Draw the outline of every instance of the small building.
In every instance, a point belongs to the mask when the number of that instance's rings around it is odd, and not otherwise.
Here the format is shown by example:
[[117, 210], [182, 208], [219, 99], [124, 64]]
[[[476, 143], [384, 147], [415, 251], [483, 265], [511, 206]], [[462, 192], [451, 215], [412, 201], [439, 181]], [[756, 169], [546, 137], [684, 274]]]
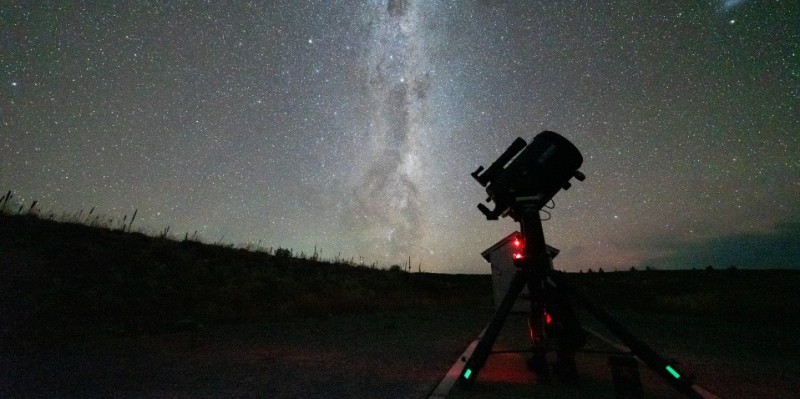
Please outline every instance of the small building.
[[[510, 286], [512, 280], [515, 274], [518, 270], [513, 261], [514, 247], [514, 241], [518, 239], [521, 240], [522, 236], [520, 232], [513, 232], [481, 253], [482, 257], [490, 264], [492, 274], [493, 294], [495, 309], [498, 308]], [[512, 308], [512, 312], [528, 312], [530, 309], [530, 297], [527, 285], [526, 285]], [[558, 249], [547, 245], [547, 249], [553, 259], [559, 253]]]

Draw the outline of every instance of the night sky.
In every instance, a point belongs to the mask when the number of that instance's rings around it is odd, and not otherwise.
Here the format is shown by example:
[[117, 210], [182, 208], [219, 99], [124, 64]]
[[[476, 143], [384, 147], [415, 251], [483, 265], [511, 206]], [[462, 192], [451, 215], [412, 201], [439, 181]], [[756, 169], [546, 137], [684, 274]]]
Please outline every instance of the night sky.
[[173, 238], [196, 235], [205, 242], [287, 248], [310, 255], [316, 246], [323, 259], [341, 258], [385, 267], [411, 259], [413, 271], [488, 273], [489, 269], [479, 253], [517, 228], [512, 220], [487, 221], [475, 207], [487, 194], [469, 175], [480, 165], [488, 166], [518, 135], [528, 140], [543, 129], [559, 132], [583, 151], [586, 180], [555, 196], [556, 207], [544, 227], [548, 243], [562, 250], [555, 263], [560, 270], [726, 267], [800, 267], [800, 4], [796, 0], [572, 2], [568, 1], [288, 0], [280, 1], [177, 1], [83, 2], [3, 1], [0, 11], [0, 191], [13, 190], [19, 202], [39, 201], [40, 213], [71, 214], [94, 212], [118, 221], [138, 210], [133, 229], [155, 234], [169, 226]]

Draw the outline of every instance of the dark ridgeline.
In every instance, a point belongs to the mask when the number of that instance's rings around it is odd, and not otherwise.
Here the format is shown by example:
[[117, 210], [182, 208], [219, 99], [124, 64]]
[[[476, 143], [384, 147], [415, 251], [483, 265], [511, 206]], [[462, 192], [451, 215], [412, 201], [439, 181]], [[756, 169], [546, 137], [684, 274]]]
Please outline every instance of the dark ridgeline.
[[0, 215], [0, 317], [1, 334], [70, 335], [90, 333], [134, 334], [161, 332], [201, 325], [371, 312], [422, 311], [446, 307], [457, 309], [489, 307], [491, 302], [491, 283], [488, 275], [452, 275], [421, 273], [392, 272], [343, 261], [322, 261], [316, 256], [302, 258], [283, 248], [272, 251], [237, 249], [230, 245], [206, 244], [195, 241], [170, 239], [165, 228], [154, 237], [130, 232], [128, 224], [121, 228], [98, 227], [42, 219], [33, 215], [5, 215]]
[[[27, 334], [133, 333], [169, 331], [190, 325], [252, 321], [363, 312], [412, 311], [448, 307], [454, 310], [489, 308], [492, 302], [491, 283], [488, 275], [450, 275], [380, 270], [340, 261], [330, 262], [294, 257], [289, 249], [252, 251], [188, 240], [179, 241], [109, 228], [52, 221], [32, 215], [0, 214], [0, 335]], [[744, 267], [706, 270], [661, 271], [657, 270], [570, 274], [570, 280], [608, 309], [702, 317], [769, 328], [800, 328], [800, 297], [795, 292], [800, 283], [800, 270], [748, 270]], [[184, 238], [197, 236], [187, 233]]]

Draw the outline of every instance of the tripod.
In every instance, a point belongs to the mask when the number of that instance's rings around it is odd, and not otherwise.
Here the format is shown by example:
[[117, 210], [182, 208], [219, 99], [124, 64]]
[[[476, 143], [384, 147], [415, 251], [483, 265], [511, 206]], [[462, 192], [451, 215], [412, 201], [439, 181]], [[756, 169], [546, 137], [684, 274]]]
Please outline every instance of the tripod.
[[520, 293], [527, 283], [531, 296], [531, 315], [529, 321], [533, 344], [533, 355], [528, 365], [542, 378], [549, 379], [549, 367], [546, 360], [547, 317], [550, 312], [554, 322], [561, 326], [556, 347], [558, 361], [553, 370], [568, 378], [575, 377], [575, 351], [582, 345], [583, 333], [569, 303], [574, 299], [627, 346], [634, 355], [679, 391], [692, 398], [704, 397], [702, 390], [679, 372], [664, 358], [634, 336], [606, 312], [573, 286], [563, 274], [553, 271], [551, 258], [546, 248], [539, 211], [562, 189], [571, 188], [570, 179], [584, 180], [585, 176], [578, 170], [584, 161], [580, 151], [567, 139], [554, 132], [544, 131], [535, 136], [529, 144], [519, 137], [484, 171], [482, 166], [470, 175], [487, 190], [487, 201], [495, 202], [495, 209], [491, 210], [481, 203], [477, 208], [490, 220], [496, 220], [500, 217], [510, 216], [520, 223], [524, 242], [524, 253], [514, 257], [517, 270], [504, 297], [459, 376], [458, 383], [463, 387], [469, 386], [478, 376], [507, 317]]
[[533, 353], [528, 365], [543, 381], [550, 381], [549, 366], [545, 356], [548, 350], [545, 340], [547, 336], [547, 323], [544, 319], [550, 315], [554, 322], [562, 323], [565, 327], [559, 334], [555, 350], [558, 359], [552, 370], [565, 379], [575, 378], [575, 353], [582, 344], [581, 340], [583, 332], [571, 308], [570, 300], [576, 301], [630, 349], [631, 353], [659, 375], [669, 384], [689, 398], [706, 398], [704, 391], [681, 373], [666, 359], [632, 334], [592, 300], [574, 287], [562, 273], [553, 270], [551, 257], [546, 248], [542, 226], [537, 206], [523, 206], [523, 212], [518, 219], [524, 241], [524, 256], [514, 262], [520, 267], [515, 274], [507, 291], [471, 355], [466, 361], [458, 380], [459, 387], [467, 388], [474, 382], [492, 351], [493, 346], [517, 298], [527, 283], [531, 297], [531, 316], [529, 323], [533, 340]]
[[471, 356], [467, 361], [459, 380], [460, 385], [466, 387], [475, 379], [491, 353], [492, 347], [516, 300], [527, 284], [531, 299], [529, 325], [533, 347], [533, 354], [528, 366], [542, 379], [549, 380], [550, 371], [546, 360], [548, 325], [555, 322], [563, 325], [556, 349], [559, 367], [556, 371], [563, 377], [570, 378], [576, 376], [574, 354], [580, 343], [575, 331], [580, 331], [580, 327], [568, 302], [562, 293], [556, 292], [553, 285], [548, 280], [552, 273], [552, 260], [546, 246], [538, 208], [534, 206], [523, 206], [523, 212], [519, 219], [524, 245], [524, 253], [516, 256], [515, 263], [518, 267], [509, 287], [489, 324], [484, 332]]

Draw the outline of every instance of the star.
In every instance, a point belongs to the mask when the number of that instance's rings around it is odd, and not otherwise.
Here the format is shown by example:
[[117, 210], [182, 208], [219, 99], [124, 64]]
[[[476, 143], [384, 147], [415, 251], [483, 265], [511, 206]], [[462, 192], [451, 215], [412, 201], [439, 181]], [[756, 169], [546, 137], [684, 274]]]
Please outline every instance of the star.
[[583, 154], [586, 179], [557, 194], [545, 228], [547, 242], [563, 250], [556, 260], [563, 270], [698, 267], [698, 252], [709, 262], [757, 267], [798, 267], [793, 244], [800, 224], [800, 166], [800, 120], [796, 116], [799, 86], [797, 13], [780, 2], [702, 2], [685, 7], [666, 2], [605, 2], [600, 6], [551, 2], [541, 8], [523, 1], [453, 2], [413, 0], [360, 2], [309, 0], [304, 7], [284, 7], [281, 3], [232, 0], [212, 11], [188, 1], [177, 14], [170, 4], [131, 6], [132, 18], [90, 2], [77, 8], [40, 8], [33, 2], [18, 2], [3, 19], [12, 34], [2, 61], [7, 84], [0, 96], [0, 181], [20, 197], [39, 200], [37, 206], [67, 216], [92, 207], [118, 220], [138, 210], [133, 230], [169, 232], [232, 245], [255, 243], [313, 254], [314, 248], [384, 268], [411, 259], [426, 272], [489, 273], [479, 253], [520, 227], [508, 219], [490, 222], [475, 208], [488, 194], [469, 174], [480, 165], [488, 166], [518, 137], [528, 140], [543, 130], [554, 130], [574, 143]]

